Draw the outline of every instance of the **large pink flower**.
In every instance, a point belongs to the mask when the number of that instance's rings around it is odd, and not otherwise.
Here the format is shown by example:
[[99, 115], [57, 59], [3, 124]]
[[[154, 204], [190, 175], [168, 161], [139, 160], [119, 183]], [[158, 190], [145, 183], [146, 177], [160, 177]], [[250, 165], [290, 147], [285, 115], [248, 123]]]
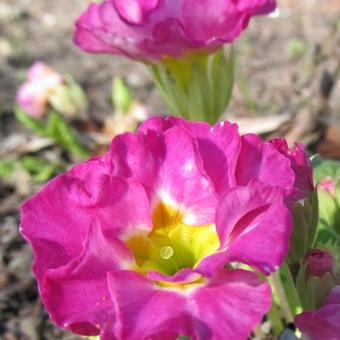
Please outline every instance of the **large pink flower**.
[[27, 114], [35, 118], [41, 118], [47, 108], [48, 102], [48, 98], [52, 91], [63, 82], [63, 77], [47, 65], [42, 62], [35, 62], [29, 69], [27, 73], [27, 81], [20, 86], [17, 93], [17, 102]]
[[335, 286], [325, 300], [323, 306], [319, 309], [315, 311], [306, 311], [296, 316], [295, 321], [297, 326], [301, 331], [305, 335], [311, 340], [340, 340], [340, 286]]
[[240, 137], [236, 125], [226, 122], [211, 126], [205, 123], [189, 122], [179, 118], [170, 117], [165, 119], [153, 118], [144, 123], [136, 133], [125, 133], [114, 138], [109, 152], [103, 158], [95, 158], [78, 166], [48, 183], [42, 191], [23, 205], [21, 232], [31, 243], [35, 253], [34, 270], [44, 304], [55, 323], [82, 335], [101, 335], [102, 339], [175, 339], [179, 335], [190, 336], [194, 339], [245, 339], [271, 305], [271, 293], [268, 284], [260, 280], [254, 272], [234, 268], [236, 263], [244, 263], [266, 275], [276, 270], [282, 263], [288, 251], [291, 228], [291, 214], [284, 201], [294, 188], [295, 174], [288, 159], [271, 144], [262, 141], [252, 134]]
[[137, 0], [106, 0], [99, 4], [92, 3], [81, 17], [77, 20], [74, 41], [79, 47], [88, 52], [122, 54], [134, 59], [145, 60], [157, 60], [165, 56], [179, 57], [193, 50], [201, 49], [208, 50], [213, 50], [225, 43], [234, 41], [247, 26], [250, 19], [253, 15], [270, 13], [275, 7], [275, 0]]

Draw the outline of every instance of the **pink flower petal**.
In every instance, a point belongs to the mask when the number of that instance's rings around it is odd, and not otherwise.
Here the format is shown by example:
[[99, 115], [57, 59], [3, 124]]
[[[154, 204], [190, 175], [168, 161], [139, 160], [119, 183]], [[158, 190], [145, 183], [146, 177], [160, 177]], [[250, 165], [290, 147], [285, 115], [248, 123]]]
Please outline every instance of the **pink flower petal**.
[[[92, 160], [76, 167], [68, 174], [62, 175], [53, 180], [39, 193], [22, 206], [21, 234], [32, 243], [36, 256], [33, 268], [40, 282], [47, 269], [62, 266], [82, 253], [86, 236], [94, 219], [99, 220], [104, 229], [118, 234], [131, 228], [137, 228], [147, 230], [151, 228], [150, 208], [143, 188], [137, 183], [132, 180], [127, 180], [109, 175], [99, 171], [101, 165], [99, 160]], [[135, 206], [140, 207], [136, 212]], [[81, 175], [82, 179], [75, 175]]]
[[235, 175], [237, 159], [241, 146], [241, 139], [239, 135], [237, 125], [228, 122], [224, 122], [211, 126], [209, 124], [201, 122], [190, 122], [178, 117], [168, 117], [164, 119], [159, 117], [155, 117], [150, 119], [139, 128], [139, 131], [146, 133], [149, 130], [154, 130], [159, 133], [163, 133], [167, 130], [174, 126], [181, 126], [187, 129], [190, 133], [197, 141], [199, 147], [199, 151], [203, 162], [203, 166], [205, 171], [210, 178], [218, 195], [222, 195], [226, 190], [236, 185]]
[[176, 1], [154, 0], [107, 0], [97, 4], [91, 4], [77, 21], [74, 40], [77, 45], [86, 51], [97, 53], [106, 53], [121, 54], [137, 60], [158, 60], [166, 56], [181, 57], [193, 51], [205, 49], [210, 52], [227, 42], [234, 41], [246, 27], [250, 19], [253, 15], [270, 13], [275, 7], [274, 0], [241, 1], [223, 0], [214, 1], [210, 0], [180, 0]]
[[167, 334], [169, 339], [176, 339], [176, 335], [184, 335], [189, 336], [193, 339], [246, 339], [254, 326], [259, 323], [271, 304], [271, 293], [268, 284], [260, 281], [254, 273], [242, 270], [220, 272], [208, 282], [184, 289], [168, 289], [159, 287], [138, 273], [127, 271], [121, 271], [109, 274], [108, 279], [111, 296], [117, 312], [117, 322], [115, 326], [115, 333], [118, 338], [128, 339], [140, 339], [145, 338], [160, 339], [160, 335]]
[[335, 286], [329, 295], [326, 299], [324, 304], [319, 310], [315, 311], [306, 311], [300, 314], [295, 317], [295, 322], [297, 326], [304, 335], [308, 336], [308, 339], [313, 340], [324, 340], [329, 339], [336, 340], [340, 339], [340, 286]]
[[154, 10], [157, 5], [158, 5], [160, 0], [112, 0], [118, 12], [122, 17], [124, 19], [129, 23], [134, 24], [141, 24], [145, 22], [145, 17], [150, 11]]
[[211, 0], [184, 0], [182, 7], [183, 22], [186, 32], [190, 39], [198, 42], [219, 40], [226, 42], [232, 42], [242, 31], [247, 25], [249, 18], [249, 11], [239, 12], [234, 1], [228, 0], [215, 0], [212, 6]]
[[267, 275], [276, 270], [282, 264], [284, 259], [288, 252], [292, 225], [291, 215], [283, 202], [283, 198], [279, 189], [265, 186], [260, 183], [253, 183], [246, 187], [237, 187], [227, 192], [220, 202], [217, 211], [216, 219], [217, 231], [219, 235], [221, 243], [221, 249], [215, 254], [208, 256], [201, 261], [196, 269], [206, 275], [211, 275], [218, 268], [223, 267], [226, 263], [235, 262], [239, 262], [247, 264]]
[[119, 269], [126, 263], [132, 262], [133, 259], [127, 247], [120, 241], [111, 237], [104, 235], [99, 224], [94, 222], [89, 230], [84, 251], [80, 256], [74, 259], [66, 265], [55, 269], [49, 269], [44, 277], [43, 283], [40, 286], [41, 296], [46, 307], [50, 312], [50, 316], [55, 323], [76, 333], [83, 335], [98, 335], [106, 322], [114, 317], [114, 311], [109, 295], [106, 279], [106, 272], [113, 271]]
[[175, 283], [188, 283], [196, 281], [201, 278], [201, 274], [200, 274], [193, 270], [188, 268], [187, 268], [179, 270], [175, 275], [170, 276], [154, 271], [149, 271], [146, 276], [149, 279], [153, 281], [159, 281]]
[[48, 106], [48, 100], [51, 92], [63, 82], [63, 77], [47, 65], [42, 62], [35, 62], [29, 69], [27, 73], [27, 81], [20, 86], [17, 92], [16, 99], [17, 102], [27, 114], [37, 119], [42, 117]]
[[237, 184], [240, 185], [246, 185], [253, 180], [257, 180], [272, 186], [275, 186], [281, 188], [287, 196], [292, 192], [295, 178], [294, 172], [292, 171], [289, 160], [277, 151], [277, 149], [270, 143], [263, 142], [258, 136], [249, 134], [242, 137], [242, 146], [239, 158], [236, 172]]
[[131, 177], [139, 181], [144, 185], [154, 208], [160, 202], [172, 205], [184, 214], [184, 222], [189, 225], [205, 225], [213, 222], [217, 201], [214, 190], [203, 168], [201, 159], [196, 142], [185, 128], [176, 126], [166, 131], [162, 137], [150, 130], [147, 134], [125, 134], [115, 138], [111, 146], [111, 154], [113, 167], [116, 175]]
[[290, 161], [292, 170], [294, 171], [295, 177], [294, 187], [293, 191], [290, 196], [290, 200], [294, 202], [305, 198], [313, 191], [314, 187], [313, 181], [313, 177], [312, 164], [306, 152], [303, 144], [299, 143], [295, 144], [294, 148], [289, 149], [287, 142], [284, 138], [276, 138], [270, 141], [280, 153], [286, 157]]

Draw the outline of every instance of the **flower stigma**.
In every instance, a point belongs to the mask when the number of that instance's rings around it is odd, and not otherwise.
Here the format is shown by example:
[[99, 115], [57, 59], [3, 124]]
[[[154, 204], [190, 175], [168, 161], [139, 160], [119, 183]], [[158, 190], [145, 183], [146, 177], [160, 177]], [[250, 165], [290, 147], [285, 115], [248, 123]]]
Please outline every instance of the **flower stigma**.
[[151, 232], [147, 235], [135, 234], [124, 241], [133, 254], [138, 268], [141, 272], [146, 273], [150, 271], [156, 271], [168, 275], [172, 275], [184, 268], [194, 268], [200, 261], [204, 257], [215, 252], [219, 246], [219, 241], [214, 224], [202, 225], [189, 225], [185, 223], [185, 214], [178, 209], [161, 202], [153, 208], [152, 219], [153, 227]]
[[173, 257], [174, 253], [174, 249], [170, 246], [165, 246], [160, 249], [160, 254], [161, 258], [165, 259], [166, 260], [167, 260]]

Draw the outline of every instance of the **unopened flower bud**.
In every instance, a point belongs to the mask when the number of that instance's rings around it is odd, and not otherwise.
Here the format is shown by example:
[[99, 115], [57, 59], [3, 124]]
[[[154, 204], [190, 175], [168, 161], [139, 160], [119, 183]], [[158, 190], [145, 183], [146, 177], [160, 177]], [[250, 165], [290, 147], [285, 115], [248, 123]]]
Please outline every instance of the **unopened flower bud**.
[[336, 181], [334, 179], [330, 177], [326, 177], [326, 178], [321, 179], [319, 183], [318, 184], [318, 189], [321, 191], [323, 191], [331, 195], [331, 196], [335, 196], [336, 185]]
[[16, 100], [20, 107], [30, 116], [37, 119], [42, 117], [47, 109], [49, 97], [54, 90], [64, 81], [63, 77], [47, 65], [42, 62], [35, 62], [29, 69], [27, 73], [27, 80], [18, 89]]
[[320, 308], [324, 300], [333, 288], [333, 287], [337, 285], [337, 278], [334, 271], [335, 265], [335, 259], [327, 250], [317, 249], [312, 249], [306, 256], [297, 276], [296, 283], [297, 281], [297, 289], [302, 305], [303, 309], [315, 309]]
[[328, 253], [319, 249], [313, 249], [305, 258], [305, 262], [307, 263], [307, 267], [306, 271], [308, 276], [311, 277], [321, 277], [328, 272], [331, 272], [333, 267], [333, 257]]

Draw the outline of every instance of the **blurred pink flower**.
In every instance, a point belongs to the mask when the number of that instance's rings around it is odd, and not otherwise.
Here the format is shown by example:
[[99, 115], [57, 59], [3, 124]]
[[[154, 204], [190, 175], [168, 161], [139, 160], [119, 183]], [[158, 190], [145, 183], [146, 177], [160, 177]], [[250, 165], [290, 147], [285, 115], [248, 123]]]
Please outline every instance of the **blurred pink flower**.
[[47, 65], [42, 62], [35, 62], [30, 68], [27, 73], [27, 80], [19, 87], [16, 100], [19, 105], [27, 114], [35, 118], [41, 118], [46, 110], [48, 103], [48, 98], [51, 92], [54, 89], [63, 82], [63, 77]]
[[322, 307], [315, 311], [306, 311], [300, 314], [295, 317], [295, 322], [297, 326], [303, 334], [310, 340], [340, 340], [340, 286], [335, 286], [325, 300]]
[[231, 0], [107, 0], [97, 4], [93, 2], [77, 21], [74, 39], [75, 43], [83, 50], [95, 53], [108, 53], [124, 55], [137, 60], [158, 60], [166, 56], [179, 57], [196, 50], [212, 51], [225, 43], [233, 42], [247, 26], [251, 17], [260, 14], [267, 14], [275, 9], [275, 0], [241, 0], [237, 1]]
[[77, 166], [48, 183], [43, 190], [25, 203], [22, 208], [21, 234], [32, 244], [35, 255], [33, 270], [37, 279], [41, 296], [52, 320], [60, 326], [82, 335], [100, 335], [102, 339], [175, 339], [179, 335], [190, 336], [194, 339], [245, 339], [271, 306], [271, 294], [269, 285], [252, 272], [233, 268], [231, 262], [244, 263], [267, 275], [276, 270], [282, 263], [288, 252], [292, 224], [290, 212], [285, 203], [286, 195], [292, 191], [295, 179], [290, 161], [273, 146], [254, 135], [240, 136], [236, 125], [225, 122], [212, 126], [206, 123], [192, 122], [173, 117], [164, 119], [156, 117], [145, 122], [136, 133], [125, 133], [114, 138], [109, 151], [104, 157], [94, 158]]
[[336, 188], [336, 182], [333, 178], [329, 177], [328, 177], [321, 179], [319, 183], [318, 184], [318, 188], [326, 192], [332, 196], [335, 196]]

